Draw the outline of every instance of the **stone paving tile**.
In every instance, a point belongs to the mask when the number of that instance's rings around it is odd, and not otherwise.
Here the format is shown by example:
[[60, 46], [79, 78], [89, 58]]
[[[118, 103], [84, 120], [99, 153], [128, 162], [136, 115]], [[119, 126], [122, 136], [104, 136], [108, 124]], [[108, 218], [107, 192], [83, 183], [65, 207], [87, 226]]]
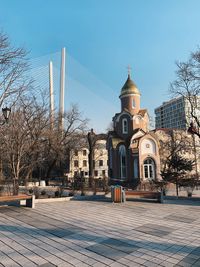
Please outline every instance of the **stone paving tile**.
[[122, 241], [119, 239], [110, 238], [105, 240], [100, 243], [101, 244], [105, 245], [114, 249], [122, 251], [128, 254], [128, 253], [132, 253], [132, 252], [137, 250], [140, 247], [133, 245], [131, 245], [127, 243]]
[[140, 227], [135, 228], [135, 230], [142, 232], [146, 234], [148, 234], [160, 237], [164, 237], [166, 235], [170, 234], [173, 230], [172, 228], [166, 227], [162, 227], [155, 224], [145, 224], [142, 226], [138, 226]]
[[170, 216], [167, 216], [163, 219], [174, 221], [187, 223], [191, 223], [195, 221], [197, 218], [190, 218], [192, 217], [187, 218], [184, 216], [172, 215], [168, 215]]
[[53, 263], [46, 263], [38, 266], [39, 267], [55, 267], [56, 265], [51, 264]]
[[111, 248], [111, 246], [108, 250], [108, 247], [101, 244], [99, 244], [97, 245], [91, 246], [87, 248], [87, 249], [96, 253], [102, 256], [106, 257], [110, 259], [115, 260], [119, 259], [127, 255], [127, 253], [123, 252], [122, 251]]
[[168, 262], [169, 261], [165, 261], [161, 263], [160, 266], [167, 267], [174, 267], [175, 266], [174, 263]]
[[[34, 266], [39, 266], [43, 264], [52, 264], [59, 267], [78, 266], [82, 267], [87, 266], [117, 266], [135, 267], [140, 266], [165, 266], [169, 267], [176, 266], [200, 266], [200, 253], [199, 248], [200, 238], [199, 231], [200, 215], [198, 206], [186, 205], [178, 205], [169, 203], [162, 205], [156, 203], [134, 202], [129, 202], [121, 204], [115, 204], [107, 202], [73, 201], [62, 203], [37, 204], [35, 209], [22, 208], [16, 207], [0, 207], [0, 266], [17, 266], [18, 261], [23, 267], [29, 267], [28, 262]], [[1, 244], [5, 244], [2, 252]]]
[[147, 261], [143, 263], [143, 266], [150, 267], [156, 267], [160, 265], [156, 263], [151, 261]]

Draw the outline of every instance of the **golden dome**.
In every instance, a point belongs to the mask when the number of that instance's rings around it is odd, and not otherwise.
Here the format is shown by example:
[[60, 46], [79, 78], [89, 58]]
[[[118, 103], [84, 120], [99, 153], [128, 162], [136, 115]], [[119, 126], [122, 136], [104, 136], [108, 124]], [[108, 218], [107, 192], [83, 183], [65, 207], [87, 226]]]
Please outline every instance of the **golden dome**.
[[140, 95], [140, 93], [137, 87], [133, 81], [131, 80], [130, 75], [129, 73], [128, 76], [128, 77], [123, 87], [122, 86], [120, 97], [127, 95], [134, 94]]

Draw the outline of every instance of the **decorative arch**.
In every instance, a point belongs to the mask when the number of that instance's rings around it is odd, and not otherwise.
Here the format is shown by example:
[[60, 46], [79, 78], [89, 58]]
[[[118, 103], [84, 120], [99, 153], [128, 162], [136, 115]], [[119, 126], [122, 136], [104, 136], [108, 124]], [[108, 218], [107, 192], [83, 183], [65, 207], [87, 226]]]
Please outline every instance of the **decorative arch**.
[[128, 116], [130, 119], [131, 121], [133, 119], [131, 114], [129, 112], [125, 111], [124, 111], [118, 115], [116, 119], [116, 122], [119, 122], [120, 118], [124, 115]]
[[149, 154], [156, 155], [157, 153], [157, 147], [155, 141], [151, 138], [144, 138], [141, 143], [141, 154]]
[[119, 152], [120, 168], [120, 178], [121, 180], [125, 180], [127, 176], [127, 162], [126, 149], [124, 145], [120, 145], [119, 148]]

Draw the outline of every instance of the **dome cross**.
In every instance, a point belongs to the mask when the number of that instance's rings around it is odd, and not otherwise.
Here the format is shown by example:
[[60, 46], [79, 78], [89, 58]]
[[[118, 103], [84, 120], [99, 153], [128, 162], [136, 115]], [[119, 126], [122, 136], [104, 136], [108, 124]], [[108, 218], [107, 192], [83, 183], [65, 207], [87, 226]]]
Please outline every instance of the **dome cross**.
[[132, 75], [131, 74], [131, 69], [132, 69], [130, 65], [127, 66], [128, 72], [128, 76]]

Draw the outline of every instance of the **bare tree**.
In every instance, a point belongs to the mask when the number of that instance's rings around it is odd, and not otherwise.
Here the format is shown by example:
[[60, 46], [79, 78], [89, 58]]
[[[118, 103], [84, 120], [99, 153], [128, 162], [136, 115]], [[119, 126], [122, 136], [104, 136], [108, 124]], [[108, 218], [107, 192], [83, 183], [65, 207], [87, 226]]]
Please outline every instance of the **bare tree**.
[[[58, 126], [53, 129], [47, 129], [45, 136], [46, 144], [45, 144], [43, 153], [43, 157], [45, 164], [45, 179], [48, 181], [54, 168], [57, 166], [62, 173], [63, 171], [62, 165], [66, 165], [67, 161], [69, 161], [68, 157], [70, 157], [70, 150], [74, 150], [78, 147], [80, 147], [80, 143], [84, 139], [82, 138], [87, 128], [87, 119], [83, 118], [80, 111], [76, 105], [72, 105], [70, 109], [64, 116], [64, 124], [65, 126], [63, 131], [60, 130]], [[59, 123], [59, 116], [56, 121]], [[63, 176], [63, 173], [60, 174]]]
[[[176, 62], [177, 69], [176, 74], [176, 80], [172, 83], [171, 84], [171, 88], [170, 90], [173, 95], [177, 96], [181, 96], [185, 98], [189, 104], [189, 117], [188, 119], [194, 123], [193, 133], [198, 135], [200, 138], [200, 82], [200, 50], [199, 48], [196, 52], [192, 53], [191, 54], [189, 60], [185, 62]], [[196, 126], [197, 128], [194, 127]]]
[[[188, 138], [188, 136], [184, 131], [180, 130], [166, 129], [168, 130], [161, 130], [157, 132], [160, 142], [160, 155], [162, 155], [161, 160], [161, 168], [164, 172], [165, 171], [167, 167], [167, 162], [171, 159], [173, 155], [178, 154], [185, 154], [189, 153], [189, 155], [192, 149], [193, 149], [191, 141], [191, 138]], [[162, 132], [163, 134], [160, 133]]]
[[[104, 147], [105, 146], [98, 141], [102, 140], [106, 140], [107, 139], [107, 135], [105, 134], [95, 134], [95, 133], [92, 128], [90, 132], [89, 131], [87, 137], [89, 149], [88, 159], [89, 167], [89, 185], [93, 187], [94, 194], [96, 194], [96, 183], [94, 177], [94, 168], [95, 163], [102, 155], [101, 156], [101, 151], [103, 151]], [[99, 150], [100, 154], [98, 152]]]
[[[188, 184], [192, 179], [194, 174], [196, 178], [195, 170], [193, 170], [195, 159], [194, 157], [193, 148], [191, 136], [182, 130], [178, 130], [168, 129], [161, 131], [161, 130], [156, 133], [160, 140], [160, 145], [161, 165], [161, 175], [165, 181], [171, 182], [176, 184], [176, 190], [178, 196], [178, 187], [181, 183], [181, 182], [187, 178]], [[192, 178], [189, 181], [188, 177]], [[191, 173], [192, 169], [194, 173]]]
[[14, 48], [10, 43], [8, 36], [0, 31], [0, 108], [5, 100], [10, 102], [14, 105], [21, 93], [25, 91], [30, 85], [30, 79], [26, 75], [26, 71], [28, 66], [26, 57], [27, 55], [26, 51], [22, 48]]
[[13, 194], [18, 194], [19, 182], [21, 180], [27, 180], [31, 175], [34, 168], [38, 163], [41, 159], [40, 155], [41, 151], [40, 151], [46, 129], [49, 124], [49, 119], [46, 115], [47, 111], [44, 106], [38, 105], [36, 99], [32, 99], [24, 100], [24, 99], [20, 101], [20, 105], [16, 106], [11, 115], [9, 124], [2, 128], [0, 133], [2, 142], [1, 147], [1, 151], [4, 156], [3, 162], [4, 166], [4, 170], [6, 170], [7, 177], [11, 179], [13, 183]]

